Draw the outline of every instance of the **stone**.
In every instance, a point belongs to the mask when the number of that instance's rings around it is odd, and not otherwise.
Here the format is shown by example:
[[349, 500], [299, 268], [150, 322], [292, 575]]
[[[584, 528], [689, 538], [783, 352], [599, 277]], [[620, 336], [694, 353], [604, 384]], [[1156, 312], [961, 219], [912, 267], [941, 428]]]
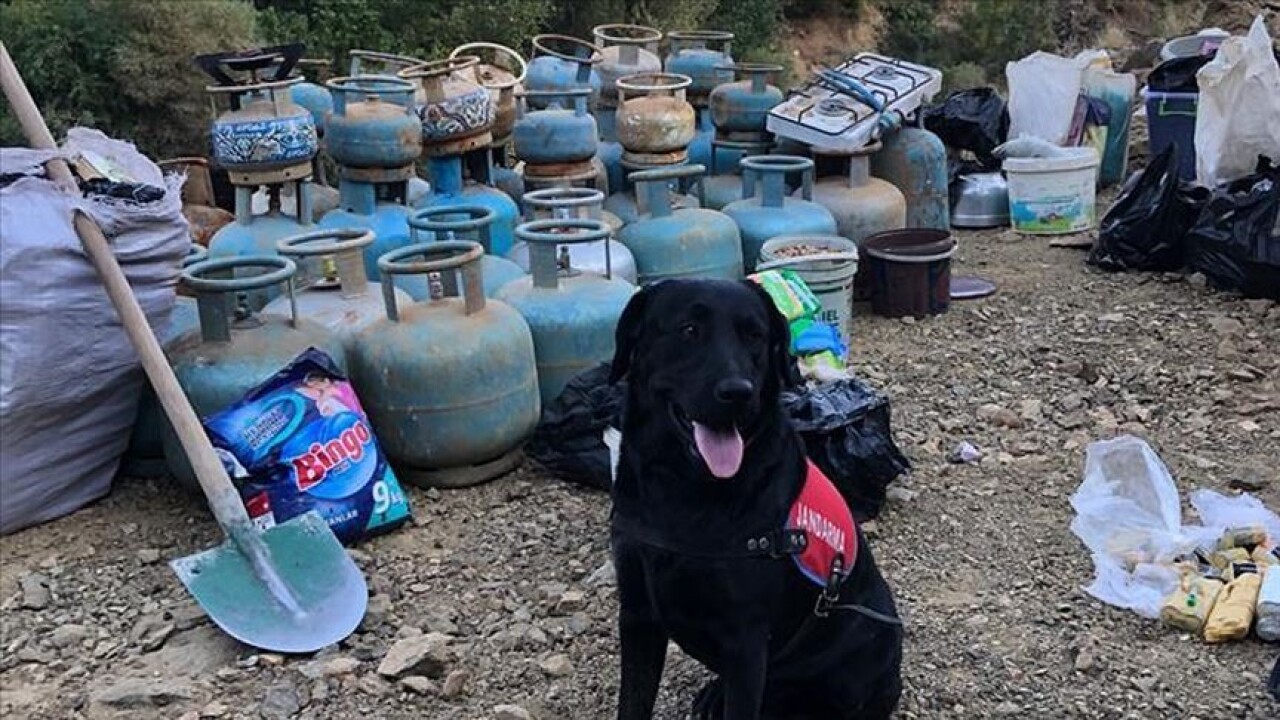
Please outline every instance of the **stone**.
[[426, 677], [418, 675], [413, 675], [402, 678], [399, 682], [402, 686], [418, 695], [435, 695], [438, 691], [436, 684], [430, 679]]
[[518, 705], [503, 704], [494, 707], [493, 712], [495, 720], [533, 720], [533, 717], [529, 711]]
[[1022, 710], [1018, 704], [1011, 701], [1004, 701], [997, 705], [995, 709], [995, 714], [1003, 716], [1012, 716], [1021, 714]]
[[468, 670], [458, 669], [449, 673], [445, 679], [440, 693], [446, 698], [455, 698], [461, 696], [466, 690], [466, 686], [470, 679], [471, 674]]
[[217, 701], [212, 701], [204, 706], [199, 712], [199, 718], [212, 719], [221, 718], [225, 716], [230, 712], [230, 708], [226, 705]]
[[19, 581], [21, 592], [21, 608], [35, 610], [45, 609], [51, 602], [51, 595], [48, 578], [38, 573], [29, 573], [22, 576]]
[[584, 592], [576, 590], [566, 590], [560, 596], [555, 605], [555, 613], [558, 615], [569, 615], [586, 609], [586, 596]]
[[390, 648], [377, 669], [378, 674], [385, 677], [396, 678], [410, 674], [419, 674], [434, 678], [442, 677], [451, 655], [449, 645], [452, 637], [439, 633], [428, 633], [423, 635], [407, 637], [398, 641]]
[[82, 625], [74, 624], [64, 624], [55, 628], [48, 637], [48, 643], [55, 648], [65, 648], [82, 645], [90, 634], [90, 629]]
[[556, 654], [548, 657], [539, 663], [540, 668], [547, 676], [560, 678], [569, 676], [573, 671], [573, 666], [567, 655], [561, 654]]
[[357, 684], [357, 689], [366, 694], [374, 696], [384, 696], [391, 692], [392, 686], [386, 681], [377, 675], [364, 675]]
[[366, 608], [365, 614], [360, 623], [358, 629], [363, 632], [368, 632], [376, 629], [385, 622], [392, 609], [391, 599], [385, 594], [376, 594], [369, 597]]
[[1245, 304], [1251, 313], [1258, 316], [1266, 316], [1272, 305], [1272, 300], [1265, 299], [1255, 299], [1245, 300]]
[[134, 626], [130, 633], [130, 640], [140, 646], [143, 652], [152, 652], [161, 648], [176, 630], [175, 624], [167, 619], [162, 615], [148, 615], [142, 617]]
[[284, 681], [272, 685], [266, 692], [259, 706], [259, 715], [263, 718], [269, 720], [282, 720], [293, 717], [301, 710], [303, 704], [296, 687], [292, 682]]
[[616, 585], [616, 570], [611, 560], [606, 560], [602, 565], [592, 572], [585, 582], [588, 587], [611, 587]]
[[1218, 334], [1222, 336], [1235, 336], [1244, 334], [1245, 328], [1242, 322], [1234, 318], [1227, 316], [1217, 316], [1209, 321], [1210, 327]]
[[298, 670], [303, 676], [313, 680], [321, 678], [338, 677], [354, 673], [362, 665], [359, 660], [349, 657], [338, 657], [329, 659], [314, 661], [299, 666]]
[[996, 404], [986, 404], [978, 408], [977, 414], [979, 418], [999, 427], [1014, 428], [1020, 428], [1024, 426], [1024, 420], [1015, 412]]
[[137, 558], [141, 563], [149, 565], [158, 562], [160, 559], [160, 551], [154, 548], [144, 548], [138, 550], [136, 553]]
[[896, 485], [891, 485], [886, 492], [886, 498], [891, 501], [903, 503], [907, 503], [912, 501], [919, 495], [918, 491], [913, 490]]
[[192, 699], [192, 692], [189, 686], [172, 678], [130, 678], [122, 679], [91, 695], [91, 702], [112, 708], [126, 710], [153, 707], [161, 707]]

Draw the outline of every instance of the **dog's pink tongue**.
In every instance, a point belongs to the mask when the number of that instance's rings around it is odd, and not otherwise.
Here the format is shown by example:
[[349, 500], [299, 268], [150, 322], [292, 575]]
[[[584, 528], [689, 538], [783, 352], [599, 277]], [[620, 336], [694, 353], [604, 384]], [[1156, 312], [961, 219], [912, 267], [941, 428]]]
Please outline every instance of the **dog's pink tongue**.
[[695, 422], [692, 423], [695, 443], [699, 452], [712, 475], [720, 479], [732, 478], [739, 470], [743, 456], [743, 440], [735, 428], [725, 431], [716, 430]]

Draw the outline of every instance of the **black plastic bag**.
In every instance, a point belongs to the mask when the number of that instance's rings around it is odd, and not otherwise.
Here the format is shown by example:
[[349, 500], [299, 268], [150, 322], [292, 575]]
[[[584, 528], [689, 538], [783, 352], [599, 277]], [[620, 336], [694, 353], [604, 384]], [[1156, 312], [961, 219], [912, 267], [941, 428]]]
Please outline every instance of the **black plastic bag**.
[[[887, 485], [911, 466], [892, 440], [889, 400], [856, 379], [828, 383], [785, 393], [781, 402], [803, 438], [810, 458], [839, 488], [859, 520], [875, 517], [883, 504]], [[626, 391], [625, 383], [608, 385], [610, 367], [606, 362], [573, 378], [559, 397], [545, 408], [541, 420], [525, 449], [528, 455], [565, 481], [607, 491], [612, 483], [609, 451], [601, 436], [607, 427], [621, 428]]]
[[973, 153], [984, 170], [998, 170], [1001, 162], [990, 153], [1006, 140], [1010, 122], [1006, 103], [993, 88], [985, 87], [952, 92], [942, 103], [925, 109], [922, 114], [922, 120], [925, 128], [939, 137], [945, 145], [957, 150], [967, 150]]
[[804, 441], [808, 456], [834, 483], [848, 502], [855, 518], [861, 521], [877, 517], [883, 505], [888, 484], [910, 468], [910, 463], [892, 440], [890, 401], [858, 379], [846, 379], [784, 393], [782, 400], [785, 409]]
[[1280, 301], [1280, 232], [1277, 228], [1277, 219], [1280, 214], [1280, 167], [1273, 166], [1269, 160], [1261, 157], [1258, 172], [1214, 190], [1187, 236], [1190, 268], [1203, 274], [1214, 287], [1239, 292], [1248, 298], [1268, 298]]
[[1110, 271], [1140, 270], [1149, 271], [1174, 271], [1182, 268], [1186, 261], [1186, 236], [1198, 213], [1197, 191], [1189, 184], [1183, 185], [1178, 178], [1177, 143], [1166, 146], [1146, 167], [1127, 182], [1121, 193], [1101, 221], [1098, 239], [1087, 258], [1088, 263]]
[[603, 433], [607, 427], [621, 428], [626, 392], [626, 383], [609, 384], [610, 363], [601, 364], [574, 377], [557, 398], [544, 409], [539, 423], [525, 448], [529, 456], [566, 481], [608, 491], [612, 484], [611, 462], [608, 449], [603, 440]]
[[1215, 56], [1216, 52], [1212, 54], [1175, 58], [1162, 62], [1152, 70], [1147, 79], [1148, 88], [1153, 91], [1198, 94], [1198, 82], [1196, 76], [1197, 72]]

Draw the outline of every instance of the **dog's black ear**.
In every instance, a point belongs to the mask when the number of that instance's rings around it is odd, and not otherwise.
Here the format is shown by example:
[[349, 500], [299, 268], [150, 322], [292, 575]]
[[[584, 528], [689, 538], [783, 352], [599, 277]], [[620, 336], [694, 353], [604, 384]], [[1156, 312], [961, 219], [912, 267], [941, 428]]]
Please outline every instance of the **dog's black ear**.
[[648, 305], [658, 283], [652, 283], [645, 286], [632, 296], [619, 319], [615, 332], [615, 353], [611, 364], [610, 383], [616, 383], [628, 374], [645, 324]]
[[790, 327], [785, 317], [777, 308], [769, 294], [758, 284], [750, 280], [742, 281], [753, 290], [764, 306], [769, 325], [770, 362], [771, 368], [778, 381], [780, 390], [798, 386], [803, 382], [796, 360], [790, 351], [791, 342]]

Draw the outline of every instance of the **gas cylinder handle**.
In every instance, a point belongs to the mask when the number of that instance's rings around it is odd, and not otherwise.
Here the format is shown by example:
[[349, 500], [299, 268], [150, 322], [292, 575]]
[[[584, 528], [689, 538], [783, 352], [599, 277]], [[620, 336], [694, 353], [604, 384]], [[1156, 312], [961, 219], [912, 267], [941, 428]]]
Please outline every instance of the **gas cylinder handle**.
[[402, 69], [397, 72], [397, 77], [404, 79], [413, 78], [431, 78], [447, 76], [456, 72], [479, 65], [480, 57], [472, 55], [461, 55], [453, 57], [428, 61]]
[[529, 207], [542, 209], [553, 210], [565, 208], [602, 207], [605, 197], [603, 192], [594, 188], [576, 187], [552, 187], [526, 192], [522, 197], [522, 202]]
[[648, 211], [658, 217], [669, 215], [672, 209], [670, 203], [652, 202], [665, 196], [665, 185], [667, 181], [696, 176], [697, 195], [701, 207], [706, 207], [704, 183], [707, 168], [700, 164], [685, 165], [631, 172], [626, 177], [634, 185], [651, 184], [646, 187], [658, 189], [648, 190], [649, 196]]
[[488, 42], [473, 42], [458, 46], [450, 53], [449, 58], [456, 58], [473, 50], [495, 50], [495, 55], [499, 54], [504, 55], [514, 60], [518, 65], [519, 71], [512, 80], [503, 82], [484, 83], [477, 74], [477, 79], [485, 89], [504, 90], [513, 88], [525, 80], [527, 72], [527, 64], [523, 57], [515, 50], [500, 44]]
[[374, 242], [374, 232], [367, 230], [346, 228], [342, 229], [326, 229], [284, 238], [277, 243], [277, 251], [283, 256], [304, 258], [320, 256], [333, 258], [343, 298], [357, 297], [366, 293], [368, 285], [367, 272], [361, 250]]
[[[478, 243], [467, 241], [440, 241], [409, 245], [389, 252], [379, 257], [377, 263], [380, 271], [384, 302], [388, 319], [399, 323], [400, 317], [395, 291], [394, 275], [428, 274], [460, 271], [463, 278], [463, 294], [465, 315], [472, 315], [484, 309], [485, 305], [480, 261], [486, 250]], [[406, 260], [416, 256], [427, 258], [419, 261]], [[445, 256], [437, 261], [428, 258]]]
[[666, 36], [671, 42], [671, 50], [675, 52], [685, 48], [705, 48], [709, 44], [714, 44], [718, 43], [723, 45], [721, 52], [727, 55], [730, 51], [730, 44], [735, 36], [733, 32], [710, 30], [681, 30], [667, 32]]
[[[415, 212], [408, 220], [411, 233], [416, 242], [418, 231], [428, 231], [437, 236], [437, 241], [454, 240], [458, 232], [477, 231], [482, 245], [488, 253], [492, 247], [492, 227], [497, 217], [496, 210], [480, 205], [457, 205], [428, 208]], [[466, 215], [467, 219], [455, 220], [447, 220], [442, 217], [452, 215]], [[442, 233], [444, 237], [438, 237]]]
[[763, 93], [768, 86], [767, 83], [769, 75], [782, 71], [782, 66], [768, 63], [729, 63], [716, 66], [716, 70], [732, 70], [735, 77], [746, 76], [750, 78], [751, 88], [752, 93]]
[[662, 94], [667, 94], [684, 101], [686, 94], [686, 89], [692, 85], [692, 78], [685, 75], [670, 73], [637, 73], [618, 78], [615, 83], [619, 104], [626, 100], [626, 93], [649, 95]]
[[648, 46], [661, 41], [663, 37], [663, 32], [655, 28], [634, 24], [616, 23], [595, 26], [592, 30], [593, 37], [602, 44], [607, 42], [616, 45]]
[[587, 103], [594, 90], [589, 88], [568, 88], [562, 89], [528, 90], [517, 91], [518, 109], [520, 117], [524, 117], [528, 110], [526, 98], [567, 98], [571, 99], [575, 116], [581, 117], [587, 115]]
[[396, 66], [403, 68], [413, 67], [424, 62], [421, 58], [360, 49], [351, 49], [348, 54], [351, 59], [350, 71], [352, 75], [361, 75], [360, 66], [362, 61], [371, 61], [385, 65]]
[[263, 81], [239, 85], [207, 85], [204, 90], [211, 95], [225, 94], [230, 95], [241, 95], [256, 91], [273, 91], [283, 89], [304, 82], [305, 78], [301, 75], [279, 80]]
[[378, 100], [412, 109], [415, 86], [411, 81], [387, 75], [365, 74], [333, 78], [325, 83], [325, 87], [330, 90], [334, 97], [334, 113], [345, 115], [347, 102], [365, 102]]
[[[762, 187], [762, 203], [771, 207], [781, 205], [785, 194], [785, 174], [789, 172], [802, 172], [802, 195], [805, 200], [812, 200], [813, 175], [815, 166], [813, 159], [791, 155], [758, 155], [741, 158], [740, 165], [745, 179], [752, 173], [760, 175], [760, 183]], [[754, 196], [754, 183], [744, 180], [743, 200]]]
[[[200, 260], [183, 267], [180, 277], [183, 285], [196, 295], [202, 339], [208, 342], [230, 342], [231, 294], [268, 287], [284, 283], [290, 306], [290, 323], [296, 326], [298, 318], [296, 299], [294, 291], [294, 278], [297, 266], [292, 260], [281, 256], [253, 255]], [[240, 268], [265, 268], [273, 270], [245, 277], [220, 278], [207, 276], [214, 273], [233, 272]]]
[[710, 175], [718, 175], [717, 152], [721, 150], [740, 150], [746, 153], [764, 154], [770, 150], [774, 144], [772, 140], [759, 141], [755, 140], [728, 140], [712, 138], [711, 143], [711, 166], [708, 171]]
[[529, 245], [530, 272], [534, 287], [556, 289], [559, 285], [559, 269], [555, 253], [557, 246], [594, 242], [605, 240], [605, 278], [612, 278], [611, 253], [607, 241], [611, 234], [609, 227], [602, 221], [588, 218], [555, 218], [525, 222], [517, 226], [515, 232], [518, 237]]
[[[533, 37], [531, 43], [535, 51], [561, 59], [576, 63], [581, 66], [599, 64], [603, 59], [603, 48], [593, 43], [570, 36], [558, 34], [541, 34]], [[569, 54], [554, 49], [546, 43], [551, 40], [570, 45], [580, 49], [587, 49], [591, 51], [590, 55], [584, 57], [576, 54]]]
[[181, 262], [181, 267], [184, 268], [207, 259], [209, 254], [207, 248], [196, 243], [192, 243], [186, 257]]

